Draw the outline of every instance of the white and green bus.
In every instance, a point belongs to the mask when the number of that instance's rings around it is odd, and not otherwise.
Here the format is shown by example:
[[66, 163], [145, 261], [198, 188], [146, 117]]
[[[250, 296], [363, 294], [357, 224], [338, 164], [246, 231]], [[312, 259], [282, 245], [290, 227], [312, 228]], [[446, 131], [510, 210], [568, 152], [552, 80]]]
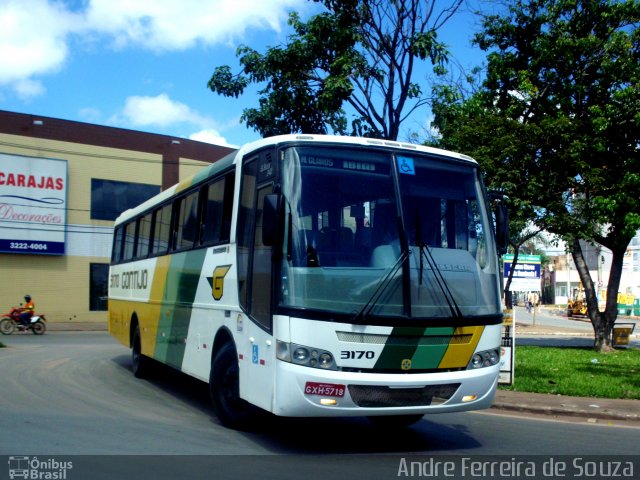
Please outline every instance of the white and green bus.
[[360, 138], [288, 134], [251, 143], [122, 215], [116, 220], [109, 287], [109, 332], [131, 350], [134, 375], [145, 376], [155, 360], [209, 383], [214, 412], [226, 427], [246, 427], [261, 410], [281, 416], [367, 416], [382, 423], [413, 424], [425, 414], [489, 408], [498, 382], [502, 318], [498, 250], [506, 241], [504, 215], [497, 215], [495, 231], [476, 161], [464, 155], [410, 144]]

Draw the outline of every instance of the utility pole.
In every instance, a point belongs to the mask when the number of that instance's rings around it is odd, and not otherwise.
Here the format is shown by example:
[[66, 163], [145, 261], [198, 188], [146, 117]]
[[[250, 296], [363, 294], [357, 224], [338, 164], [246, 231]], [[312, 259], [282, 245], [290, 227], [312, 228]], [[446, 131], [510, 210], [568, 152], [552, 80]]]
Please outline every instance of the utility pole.
[[570, 252], [567, 252], [567, 303], [568, 303], [571, 297], [571, 282], [570, 278], [571, 272], [571, 256]]

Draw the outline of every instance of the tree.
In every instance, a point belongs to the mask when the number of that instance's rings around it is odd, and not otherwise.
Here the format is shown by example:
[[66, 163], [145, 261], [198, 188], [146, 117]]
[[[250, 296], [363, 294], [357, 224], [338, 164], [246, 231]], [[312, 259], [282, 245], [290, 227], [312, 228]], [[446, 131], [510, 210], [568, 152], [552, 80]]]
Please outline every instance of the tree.
[[[236, 52], [243, 70], [235, 75], [229, 66], [218, 66], [207, 85], [215, 93], [230, 97], [239, 97], [251, 83], [261, 85], [259, 106], [243, 110], [242, 120], [264, 136], [287, 133], [335, 133], [360, 135], [397, 140], [403, 120], [429, 101], [414, 78], [418, 62], [429, 61], [437, 69], [447, 61], [447, 50], [437, 39], [437, 32], [457, 10], [463, 0], [453, 0], [443, 9], [436, 11], [436, 0], [314, 0], [324, 5], [325, 11], [303, 22], [295, 12], [290, 15], [289, 23], [294, 30], [287, 45], [268, 48], [264, 55], [247, 46], [240, 46]], [[345, 103], [354, 113], [349, 127]]]
[[[538, 226], [562, 237], [569, 247], [585, 290], [589, 315], [594, 328], [596, 350], [610, 350], [612, 329], [617, 316], [617, 296], [626, 248], [640, 225], [640, 34], [638, 28], [640, 4], [637, 0], [616, 1], [564, 0], [518, 0], [510, 4], [507, 13], [485, 17], [482, 32], [475, 37], [478, 45], [489, 52], [487, 74], [481, 90], [465, 100], [452, 87], [440, 87], [436, 123], [446, 143], [477, 157], [493, 182], [509, 190]], [[585, 262], [579, 239], [596, 242], [610, 249], [613, 255], [605, 311], [599, 311], [594, 284]]]

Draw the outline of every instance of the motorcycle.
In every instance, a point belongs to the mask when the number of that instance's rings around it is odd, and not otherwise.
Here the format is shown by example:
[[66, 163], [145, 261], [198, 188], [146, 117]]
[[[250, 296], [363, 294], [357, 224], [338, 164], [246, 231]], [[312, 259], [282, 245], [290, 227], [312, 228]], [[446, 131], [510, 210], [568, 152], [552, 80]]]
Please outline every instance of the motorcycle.
[[10, 312], [2, 315], [0, 319], [0, 333], [7, 335], [12, 334], [16, 329], [24, 331], [31, 330], [33, 334], [38, 335], [44, 334], [46, 330], [46, 319], [44, 314], [35, 314], [31, 317], [28, 325], [24, 326], [21, 324], [20, 315], [22, 313], [22, 309], [13, 307]]

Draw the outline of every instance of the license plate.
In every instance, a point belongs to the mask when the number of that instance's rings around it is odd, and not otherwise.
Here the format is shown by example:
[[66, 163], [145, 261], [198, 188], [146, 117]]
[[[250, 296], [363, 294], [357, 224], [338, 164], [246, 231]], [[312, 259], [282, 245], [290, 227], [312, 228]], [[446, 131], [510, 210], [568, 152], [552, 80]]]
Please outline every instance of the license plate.
[[344, 397], [345, 391], [345, 385], [337, 384], [321, 383], [313, 382], [306, 382], [305, 387], [305, 395], [313, 395], [335, 397]]

